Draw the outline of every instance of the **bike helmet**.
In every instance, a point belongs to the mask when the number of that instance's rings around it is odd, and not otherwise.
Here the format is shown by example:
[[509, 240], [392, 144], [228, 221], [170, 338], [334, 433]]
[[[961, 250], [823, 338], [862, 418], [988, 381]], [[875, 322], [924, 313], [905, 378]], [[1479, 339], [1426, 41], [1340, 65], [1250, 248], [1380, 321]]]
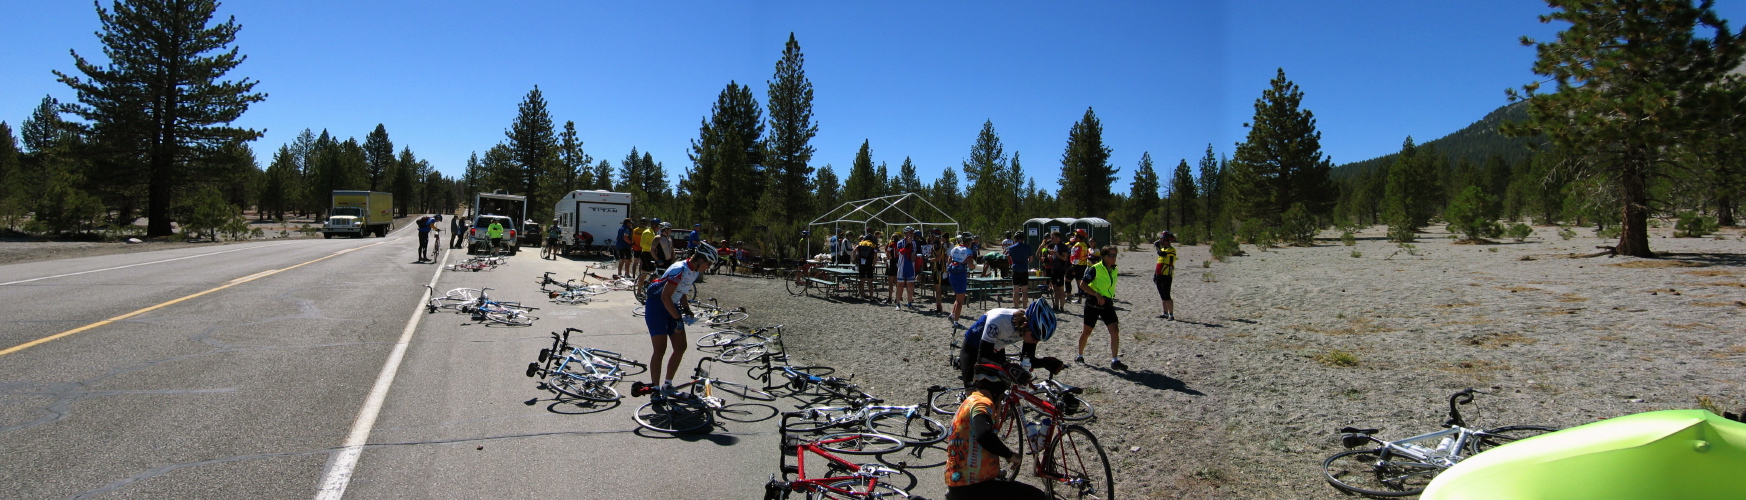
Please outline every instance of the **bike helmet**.
[[1028, 319], [1033, 335], [1039, 342], [1046, 341], [1051, 338], [1057, 326], [1057, 320], [1054, 312], [1046, 301], [1040, 300], [1031, 303], [1027, 308], [1025, 313]]
[[1159, 239], [1164, 242], [1173, 243], [1177, 241], [1177, 239], [1173, 232], [1169, 231], [1164, 231], [1159, 234]]
[[702, 256], [704, 260], [713, 266], [718, 263], [719, 257], [716, 248], [706, 242], [700, 242], [698, 247], [693, 252], [693, 257]]
[[990, 364], [977, 364], [973, 369], [972, 386], [985, 388], [999, 392], [1004, 392], [1007, 387], [1011, 385], [1012, 381], [1006, 369], [998, 365]]
[[662, 229], [669, 229], [672, 227], [670, 222], [663, 222], [659, 224]]

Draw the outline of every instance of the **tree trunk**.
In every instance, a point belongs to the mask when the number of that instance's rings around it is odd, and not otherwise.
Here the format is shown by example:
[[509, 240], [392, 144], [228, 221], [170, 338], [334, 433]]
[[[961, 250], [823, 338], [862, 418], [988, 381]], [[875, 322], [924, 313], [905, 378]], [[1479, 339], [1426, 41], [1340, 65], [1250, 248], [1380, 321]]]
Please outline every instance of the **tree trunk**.
[[1731, 227], [1737, 225], [1734, 207], [1735, 206], [1734, 197], [1731, 193], [1724, 193], [1718, 199], [1717, 217], [1719, 226]]
[[1650, 249], [1647, 232], [1648, 201], [1646, 165], [1641, 160], [1627, 159], [1621, 174], [1621, 180], [1624, 202], [1619, 243], [1616, 247], [1616, 252], [1621, 255], [1650, 258], [1657, 257]]

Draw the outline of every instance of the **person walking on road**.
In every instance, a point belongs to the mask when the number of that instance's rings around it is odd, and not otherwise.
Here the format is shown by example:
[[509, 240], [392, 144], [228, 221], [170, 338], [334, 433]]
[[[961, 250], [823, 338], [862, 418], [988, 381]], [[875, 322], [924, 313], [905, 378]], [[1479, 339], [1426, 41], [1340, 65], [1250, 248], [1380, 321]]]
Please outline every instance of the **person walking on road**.
[[1118, 320], [1114, 300], [1117, 274], [1116, 263], [1117, 251], [1114, 245], [1106, 245], [1100, 249], [1098, 262], [1087, 269], [1079, 285], [1080, 290], [1087, 295], [1084, 300], [1084, 324], [1078, 343], [1078, 355], [1074, 361], [1083, 362], [1085, 347], [1097, 321], [1102, 320], [1106, 325], [1110, 336], [1111, 368], [1115, 370], [1126, 370], [1127, 366], [1120, 360]]
[[686, 299], [692, 292], [692, 287], [700, 274], [709, 270], [718, 260], [715, 249], [705, 244], [687, 260], [675, 263], [658, 278], [648, 284], [644, 318], [651, 338], [652, 354], [648, 365], [651, 385], [660, 384], [653, 398], [673, 397], [672, 381], [689, 346], [684, 329], [686, 318], [692, 316]]
[[427, 249], [433, 232], [440, 232], [436, 225], [442, 220], [440, 215], [433, 216], [429, 215], [425, 215], [416, 220], [419, 244], [418, 251], [419, 257], [418, 262], [425, 262], [433, 260], [427, 257]]
[[461, 249], [463, 244], [465, 228], [464, 217], [457, 215], [451, 219], [451, 235], [449, 248], [454, 249]]
[[1157, 258], [1154, 277], [1153, 279], [1161, 298], [1162, 314], [1160, 318], [1174, 321], [1173, 302], [1171, 295], [1171, 289], [1177, 258], [1177, 249], [1171, 245], [1176, 241], [1175, 235], [1170, 231], [1163, 231], [1155, 243]]
[[613, 248], [614, 256], [617, 260], [617, 271], [616, 276], [620, 277], [631, 276], [633, 269], [631, 265], [632, 239], [633, 232], [632, 219], [627, 217], [623, 220], [615, 238]]
[[492, 251], [496, 251], [502, 249], [502, 240], [504, 232], [504, 228], [499, 220], [493, 219], [491, 223], [487, 228], [487, 236], [490, 242]]

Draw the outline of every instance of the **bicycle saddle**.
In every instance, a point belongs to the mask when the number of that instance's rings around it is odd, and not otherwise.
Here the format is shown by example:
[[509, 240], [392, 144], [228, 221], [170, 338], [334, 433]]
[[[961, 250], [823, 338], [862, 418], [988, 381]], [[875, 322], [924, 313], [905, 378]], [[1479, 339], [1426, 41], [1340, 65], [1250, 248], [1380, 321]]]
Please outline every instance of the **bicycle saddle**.
[[1351, 427], [1343, 427], [1338, 432], [1345, 434], [1374, 434], [1380, 431], [1382, 429], [1362, 429]]

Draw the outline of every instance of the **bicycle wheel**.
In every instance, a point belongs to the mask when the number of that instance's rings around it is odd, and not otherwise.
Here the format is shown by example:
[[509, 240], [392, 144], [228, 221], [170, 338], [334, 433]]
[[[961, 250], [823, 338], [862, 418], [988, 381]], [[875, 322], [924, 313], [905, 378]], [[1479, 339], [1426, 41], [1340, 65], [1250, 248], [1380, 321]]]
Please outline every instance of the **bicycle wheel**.
[[699, 337], [696, 342], [697, 347], [706, 349], [731, 347], [743, 341], [756, 338], [755, 342], [761, 342], [765, 341], [763, 337], [753, 334], [731, 330], [718, 330], [706, 334]]
[[591, 401], [608, 402], [619, 400], [621, 396], [609, 383], [599, 380], [573, 376], [569, 374], [554, 374], [547, 386], [562, 394]]
[[1105, 452], [1090, 431], [1078, 425], [1069, 425], [1064, 427], [1043, 457], [1044, 469], [1057, 477], [1044, 479], [1045, 489], [1057, 498], [1076, 499], [1113, 499], [1113, 475]]
[[955, 415], [966, 395], [966, 388], [952, 388], [936, 394], [929, 400], [929, 406], [935, 413], [950, 415]]
[[717, 390], [724, 391], [743, 399], [759, 401], [775, 401], [776, 397], [764, 391], [752, 388], [742, 384], [717, 380], [712, 385]]
[[1414, 461], [1389, 453], [1383, 452], [1381, 448], [1347, 451], [1335, 454], [1324, 461], [1324, 477], [1332, 486], [1351, 492], [1373, 496], [1396, 497], [1417, 495], [1422, 492], [1434, 476], [1443, 470], [1435, 466]]
[[829, 490], [816, 490], [808, 492], [806, 498], [810, 500], [835, 499], [850, 499], [855, 500], [893, 498], [912, 498], [907, 492], [901, 489], [876, 481], [869, 487], [868, 480], [863, 479], [859, 480], [845, 480], [827, 484], [831, 487], [851, 492], [847, 494]]
[[765, 354], [769, 352], [769, 347], [765, 344], [749, 344], [736, 346], [723, 351], [717, 358], [720, 361], [733, 364], [748, 362], [759, 359]]
[[738, 322], [748, 318], [749, 314], [742, 311], [730, 311], [707, 317], [705, 323], [711, 326], [723, 326]]
[[652, 401], [640, 406], [633, 418], [642, 428], [664, 433], [688, 433], [708, 430], [713, 424], [713, 415], [698, 399], [688, 399], [669, 398], [659, 401]]
[[828, 443], [821, 443], [819, 447], [833, 452], [851, 455], [879, 455], [898, 451], [904, 449], [905, 445], [900, 439], [890, 436], [872, 433], [852, 432], [846, 433], [829, 434], [819, 438], [818, 441], [844, 440]]
[[803, 294], [807, 285], [806, 276], [803, 270], [793, 270], [786, 275], [785, 284], [786, 290], [792, 295], [798, 296]]
[[1469, 444], [1470, 449], [1469, 456], [1512, 442], [1560, 430], [1554, 427], [1533, 425], [1518, 425], [1501, 427], [1487, 430], [1473, 436]]
[[531, 326], [533, 317], [522, 314], [516, 314], [497, 311], [490, 311], [485, 314], [485, 320], [509, 326]]
[[924, 446], [942, 441], [946, 437], [947, 429], [939, 422], [917, 412], [891, 410], [872, 415], [868, 420], [868, 427], [871, 432], [896, 437], [911, 446]]
[[855, 418], [849, 418], [853, 410], [842, 407], [823, 407], [800, 410], [804, 415], [798, 418], [790, 418], [781, 425], [780, 430], [784, 432], [803, 433], [810, 433], [821, 432], [836, 427], [860, 427], [860, 420]]
[[1002, 465], [1001, 473], [1003, 478], [1016, 481], [1023, 472], [1023, 466], [1031, 461], [1024, 458], [1027, 454], [1026, 449], [1029, 445], [1024, 428], [1024, 423], [1022, 405], [1009, 403], [1000, 410], [1001, 415], [997, 415], [997, 433], [1003, 443], [1007, 443], [1015, 454], [1015, 460], [1006, 461]]

